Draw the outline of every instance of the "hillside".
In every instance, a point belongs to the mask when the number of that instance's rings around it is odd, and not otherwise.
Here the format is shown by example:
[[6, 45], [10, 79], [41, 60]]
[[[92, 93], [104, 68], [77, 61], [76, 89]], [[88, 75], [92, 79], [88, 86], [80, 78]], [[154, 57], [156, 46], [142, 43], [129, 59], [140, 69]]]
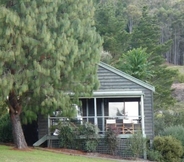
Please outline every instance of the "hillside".
[[177, 101], [177, 102], [174, 107], [176, 109], [174, 110], [179, 110], [184, 109], [184, 66], [183, 66], [168, 64], [168, 68], [176, 70], [178, 70], [179, 74], [179, 76], [176, 80], [176, 81], [172, 86], [173, 91], [173, 95]]

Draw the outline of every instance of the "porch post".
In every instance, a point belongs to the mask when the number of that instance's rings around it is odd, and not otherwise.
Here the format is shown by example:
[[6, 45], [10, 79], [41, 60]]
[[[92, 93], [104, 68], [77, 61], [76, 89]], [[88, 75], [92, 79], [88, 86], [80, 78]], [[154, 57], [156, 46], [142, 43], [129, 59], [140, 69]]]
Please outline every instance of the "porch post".
[[145, 121], [144, 117], [145, 119], [144, 108], [144, 97], [145, 96], [141, 95], [141, 115], [142, 121], [141, 119], [142, 132], [144, 138], [145, 136]]
[[89, 122], [89, 110], [88, 99], [86, 99], [86, 104], [87, 108], [86, 113], [87, 118], [87, 122]]
[[102, 115], [102, 131], [104, 134], [105, 128], [104, 129], [105, 126], [105, 120], [104, 115], [105, 117], [104, 108], [104, 99], [102, 99], [101, 107]]
[[97, 107], [96, 98], [94, 98], [94, 125], [98, 125], [97, 116]]
[[48, 115], [48, 136], [49, 134], [48, 147], [52, 146], [51, 145], [50, 136], [51, 135], [50, 132], [51, 123], [50, 119], [50, 115]]
[[[145, 129], [145, 120], [144, 107], [144, 95], [141, 95], [141, 112], [142, 122], [141, 120], [142, 128], [142, 132], [143, 138], [146, 138]], [[144, 159], [147, 159], [146, 145], [146, 143], [144, 143], [143, 153]]]

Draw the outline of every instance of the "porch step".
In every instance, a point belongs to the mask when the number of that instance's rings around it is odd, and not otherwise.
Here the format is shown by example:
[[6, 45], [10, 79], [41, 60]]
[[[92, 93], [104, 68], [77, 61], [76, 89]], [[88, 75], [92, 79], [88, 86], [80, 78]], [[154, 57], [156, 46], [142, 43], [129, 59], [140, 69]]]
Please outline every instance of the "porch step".
[[35, 147], [37, 147], [44, 143], [45, 141], [49, 140], [58, 139], [58, 137], [56, 136], [54, 136], [48, 135], [47, 134], [45, 135], [32, 145]]

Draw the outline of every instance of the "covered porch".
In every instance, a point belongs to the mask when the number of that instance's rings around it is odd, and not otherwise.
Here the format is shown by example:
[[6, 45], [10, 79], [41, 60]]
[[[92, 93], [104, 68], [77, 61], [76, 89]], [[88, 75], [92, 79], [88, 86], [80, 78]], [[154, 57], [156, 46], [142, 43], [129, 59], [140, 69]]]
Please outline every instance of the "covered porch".
[[82, 120], [96, 125], [100, 129], [99, 134], [103, 134], [111, 127], [116, 128], [119, 132], [119, 137], [124, 137], [128, 135], [126, 134], [133, 134], [137, 131], [142, 131], [142, 134], [145, 135], [144, 116], [144, 95], [142, 91], [107, 91], [100, 91], [92, 93], [94, 97], [89, 99], [83, 98], [80, 99], [82, 103], [81, 112]]
[[[142, 132], [143, 136], [145, 136], [145, 132], [144, 111], [144, 95], [142, 91], [113, 91], [109, 92], [105, 91], [101, 91], [99, 92], [94, 92], [93, 94], [93, 98], [81, 98], [80, 97], [81, 105], [78, 109], [78, 113], [75, 119], [76, 122], [81, 124], [87, 122], [91, 123], [97, 126], [99, 130], [98, 133], [99, 134], [103, 137], [106, 131], [111, 128], [117, 131], [119, 135], [117, 136], [120, 138], [127, 138], [138, 131]], [[51, 127], [57, 123], [58, 117], [49, 117], [48, 119], [48, 123], [49, 130], [48, 128], [49, 131]], [[50, 136], [53, 133], [49, 132]]]

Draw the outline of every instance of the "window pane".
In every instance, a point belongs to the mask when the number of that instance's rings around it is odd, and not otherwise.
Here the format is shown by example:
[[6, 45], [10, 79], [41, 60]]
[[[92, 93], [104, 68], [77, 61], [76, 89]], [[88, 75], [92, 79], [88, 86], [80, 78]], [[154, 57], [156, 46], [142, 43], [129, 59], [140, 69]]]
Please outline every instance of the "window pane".
[[124, 102], [109, 102], [109, 115], [110, 117], [123, 116], [124, 114]]
[[130, 119], [138, 119], [139, 113], [139, 109], [138, 102], [125, 102], [125, 113], [128, 117]]

